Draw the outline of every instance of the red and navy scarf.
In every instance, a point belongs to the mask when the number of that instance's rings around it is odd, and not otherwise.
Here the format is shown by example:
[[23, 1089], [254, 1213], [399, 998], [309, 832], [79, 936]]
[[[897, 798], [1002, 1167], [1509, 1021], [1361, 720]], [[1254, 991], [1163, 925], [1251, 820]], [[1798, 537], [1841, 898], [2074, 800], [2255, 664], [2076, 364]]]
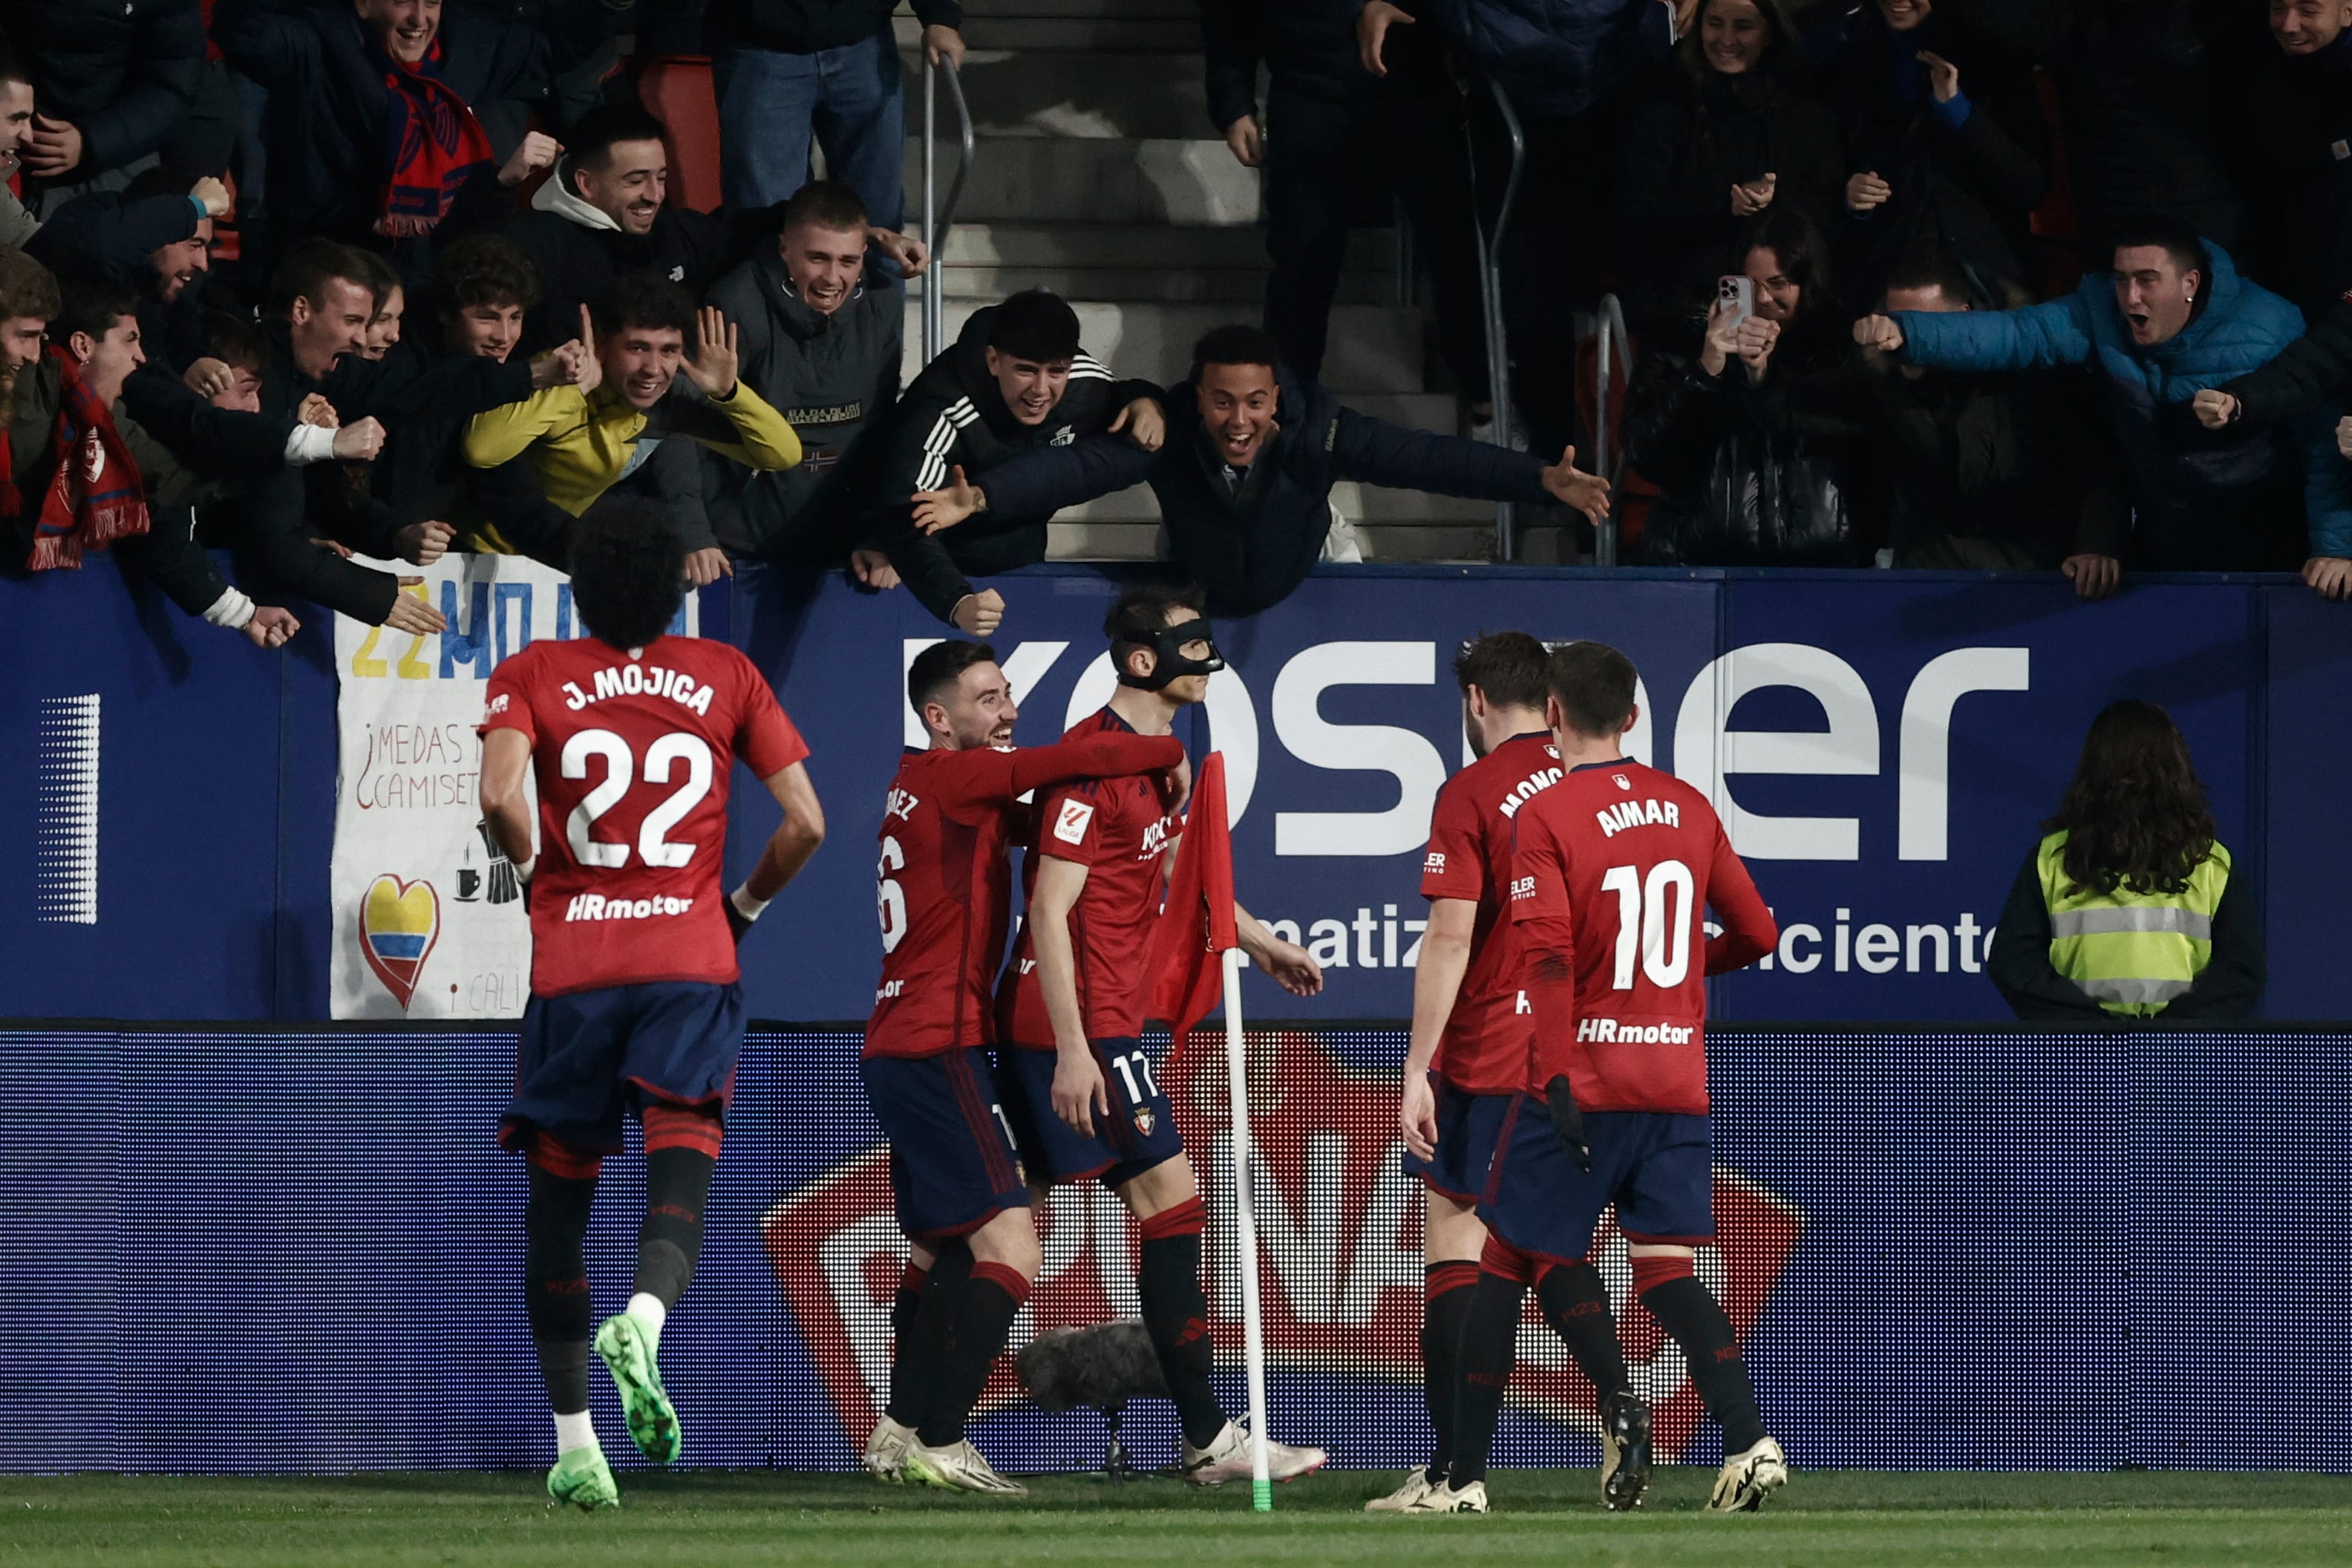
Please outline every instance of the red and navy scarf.
[[492, 150], [487, 135], [466, 101], [440, 79], [441, 44], [436, 38], [422, 60], [412, 66], [400, 63], [371, 42], [370, 58], [383, 68], [390, 100], [386, 121], [388, 179], [381, 196], [382, 212], [374, 231], [391, 238], [427, 236], [442, 221], [465, 181], [492, 160]]
[[[38, 502], [28, 570], [79, 568], [85, 550], [103, 548], [117, 539], [148, 532], [150, 521], [142, 476], [109, 411], [82, 381], [73, 359], [54, 342], [47, 350], [58, 364], [62, 385], [61, 407], [50, 439], [51, 475]], [[0, 438], [0, 510], [21, 514], [27, 501], [16, 481], [9, 442]], [[37, 374], [29, 365], [21, 374]]]

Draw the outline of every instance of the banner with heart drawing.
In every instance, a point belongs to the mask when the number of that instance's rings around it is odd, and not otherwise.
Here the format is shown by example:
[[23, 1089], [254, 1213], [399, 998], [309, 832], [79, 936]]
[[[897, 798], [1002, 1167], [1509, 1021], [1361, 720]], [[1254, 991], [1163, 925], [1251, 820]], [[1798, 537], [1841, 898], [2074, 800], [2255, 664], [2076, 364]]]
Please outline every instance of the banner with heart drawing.
[[[339, 764], [331, 889], [334, 924], [331, 982], [331, 1016], [338, 1019], [518, 1018], [528, 997], [531, 940], [517, 873], [482, 831], [477, 789], [485, 688], [497, 664], [535, 639], [581, 635], [564, 575], [525, 557], [449, 554], [428, 567], [384, 566], [415, 581], [403, 591], [441, 612], [446, 629], [419, 635], [336, 617]], [[696, 635], [698, 607], [689, 595], [682, 631]]]

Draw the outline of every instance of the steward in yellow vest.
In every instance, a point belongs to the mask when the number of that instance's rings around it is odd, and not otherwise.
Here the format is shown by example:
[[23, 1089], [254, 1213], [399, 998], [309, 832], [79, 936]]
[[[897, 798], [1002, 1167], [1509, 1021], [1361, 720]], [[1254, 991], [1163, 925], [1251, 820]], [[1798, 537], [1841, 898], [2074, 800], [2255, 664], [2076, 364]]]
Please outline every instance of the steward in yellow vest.
[[2233, 876], [2231, 857], [2221, 842], [2183, 737], [2161, 707], [2129, 700], [2111, 705], [2095, 721], [2068, 795], [2014, 883], [1989, 954], [1988, 973], [2021, 1019], [2240, 1019], [2251, 1014], [2264, 984], [2263, 954], [2246, 893]]

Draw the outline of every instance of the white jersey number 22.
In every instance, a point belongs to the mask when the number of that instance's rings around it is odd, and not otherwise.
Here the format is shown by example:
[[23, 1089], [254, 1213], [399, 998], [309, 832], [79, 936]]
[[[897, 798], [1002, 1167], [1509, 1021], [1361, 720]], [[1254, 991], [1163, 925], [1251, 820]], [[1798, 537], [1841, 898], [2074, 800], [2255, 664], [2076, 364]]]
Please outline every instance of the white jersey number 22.
[[[567, 819], [567, 841], [577, 862], [583, 867], [619, 868], [628, 865], [632, 847], [593, 837], [592, 826], [626, 795], [636, 777], [636, 761], [627, 742], [614, 731], [600, 729], [578, 731], [565, 742], [559, 763], [564, 779], [587, 779], [592, 757], [604, 760], [604, 779], [583, 797]], [[646, 750], [642, 775], [649, 784], [669, 784], [676, 763], [685, 763], [685, 777], [678, 788], [643, 816], [635, 850], [648, 866], [673, 869], [686, 866], [694, 855], [696, 846], [670, 842], [666, 836], [709, 793], [715, 766], [709, 745], [696, 735], [675, 731], [658, 738]]]

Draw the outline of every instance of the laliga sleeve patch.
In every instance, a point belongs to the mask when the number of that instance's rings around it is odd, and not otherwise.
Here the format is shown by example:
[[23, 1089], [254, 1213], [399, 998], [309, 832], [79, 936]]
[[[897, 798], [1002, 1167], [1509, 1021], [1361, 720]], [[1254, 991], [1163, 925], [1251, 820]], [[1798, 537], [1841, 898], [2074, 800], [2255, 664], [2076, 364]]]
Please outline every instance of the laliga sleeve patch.
[[1094, 805], [1075, 800], [1065, 800], [1061, 804], [1053, 836], [1063, 841], [1075, 845], [1083, 844], [1095, 810]]

